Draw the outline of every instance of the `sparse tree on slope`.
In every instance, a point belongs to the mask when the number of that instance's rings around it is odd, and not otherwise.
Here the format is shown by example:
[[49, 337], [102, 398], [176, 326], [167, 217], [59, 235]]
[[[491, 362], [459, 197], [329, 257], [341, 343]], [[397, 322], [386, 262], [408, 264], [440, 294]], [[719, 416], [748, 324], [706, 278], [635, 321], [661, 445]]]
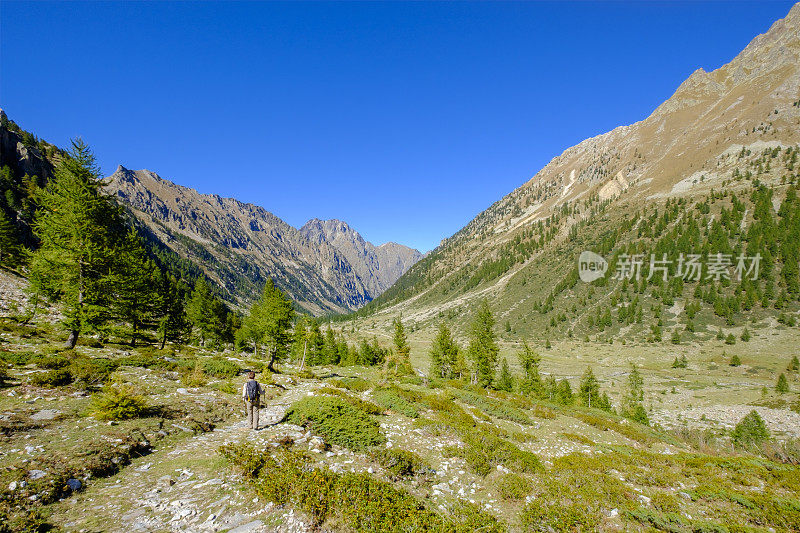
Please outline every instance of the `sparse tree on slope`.
[[468, 350], [469, 357], [473, 362], [473, 382], [485, 388], [491, 387], [496, 370], [499, 351], [494, 330], [495, 320], [487, 301], [484, 299], [481, 303], [471, 328], [471, 338]]
[[15, 265], [19, 252], [19, 247], [17, 240], [15, 228], [13, 224], [6, 215], [3, 209], [0, 208], [0, 265], [6, 265], [11, 266]]

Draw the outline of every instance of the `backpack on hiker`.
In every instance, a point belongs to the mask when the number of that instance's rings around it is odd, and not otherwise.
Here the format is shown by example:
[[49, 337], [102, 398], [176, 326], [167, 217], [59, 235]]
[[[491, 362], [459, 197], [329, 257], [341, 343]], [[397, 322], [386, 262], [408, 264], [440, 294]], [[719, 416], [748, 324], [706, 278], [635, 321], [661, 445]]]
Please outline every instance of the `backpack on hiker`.
[[259, 386], [258, 382], [251, 378], [246, 384], [246, 399], [251, 403], [255, 403], [259, 398]]

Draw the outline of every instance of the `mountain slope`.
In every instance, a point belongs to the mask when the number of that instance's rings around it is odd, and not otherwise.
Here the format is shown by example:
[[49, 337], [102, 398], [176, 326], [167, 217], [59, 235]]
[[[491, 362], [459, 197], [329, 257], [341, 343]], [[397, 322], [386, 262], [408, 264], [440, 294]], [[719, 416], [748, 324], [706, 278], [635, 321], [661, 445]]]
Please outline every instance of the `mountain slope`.
[[[209, 277], [217, 282], [235, 302], [245, 306], [269, 276], [302, 307], [315, 314], [346, 312], [360, 307], [375, 297], [402, 273], [378, 268], [378, 257], [375, 253], [363, 255], [343, 251], [328, 242], [323, 233], [311, 240], [309, 230], [298, 230], [263, 208], [216, 195], [203, 195], [194, 190], [174, 184], [147, 170], [132, 171], [121, 166], [108, 178], [107, 190], [115, 195], [160, 240], [180, 255], [190, 259], [201, 266]], [[388, 265], [393, 261], [409, 266], [415, 252], [404, 247], [384, 257], [383, 262]], [[365, 251], [375, 248], [348, 227], [348, 237]], [[358, 261], [375, 260], [376, 277], [370, 267]]]
[[[511, 329], [530, 334], [561, 335], [598, 332], [586, 322], [605, 305], [588, 298], [587, 286], [576, 286], [576, 261], [582, 246], [616, 254], [628, 244], [647, 250], [680, 221], [694, 220], [693, 206], [707, 201], [712, 206], [701, 222], [709, 225], [735, 202], [745, 202], [742, 229], [754, 224], [753, 190], [766, 183], [777, 209], [796, 178], [794, 163], [800, 131], [800, 6], [796, 4], [785, 19], [777, 21], [766, 34], [756, 37], [733, 61], [712, 72], [696, 71], [646, 119], [584, 141], [558, 155], [526, 183], [492, 205], [408, 271], [393, 287], [358, 313], [387, 320], [400, 314], [414, 321], [429, 323], [442, 318], [463, 324], [477, 300], [486, 297]], [[675, 205], [667, 202], [680, 202], [679, 215], [662, 226], [650, 217]], [[593, 289], [608, 297], [619, 285], [608, 283]], [[658, 227], [660, 234], [641, 235], [643, 226]], [[746, 246], [746, 236], [731, 232], [731, 238]], [[627, 305], [623, 297], [615, 306]], [[716, 198], [721, 189], [728, 196]]]

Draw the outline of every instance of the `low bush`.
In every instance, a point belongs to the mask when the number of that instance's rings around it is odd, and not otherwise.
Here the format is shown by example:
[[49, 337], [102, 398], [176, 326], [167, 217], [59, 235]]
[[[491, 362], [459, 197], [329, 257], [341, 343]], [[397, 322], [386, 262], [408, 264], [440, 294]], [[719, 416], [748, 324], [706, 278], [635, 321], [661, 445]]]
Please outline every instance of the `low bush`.
[[360, 409], [369, 414], [374, 415], [381, 415], [385, 413], [385, 409], [369, 401], [365, 401], [337, 388], [329, 387], [325, 386], [317, 391], [321, 394], [325, 394], [340, 397], [355, 407]]
[[371, 452], [371, 458], [376, 462], [386, 469], [393, 478], [397, 478], [410, 477], [433, 472], [429, 465], [415, 453], [409, 451], [397, 449], [379, 449]]
[[242, 369], [237, 364], [229, 360], [221, 358], [211, 358], [213, 359], [208, 359], [203, 362], [203, 369], [205, 373], [214, 377], [223, 378], [228, 378], [238, 376]]
[[94, 395], [92, 399], [92, 415], [101, 420], [119, 420], [136, 418], [142, 415], [147, 408], [146, 400], [141, 396], [135, 393], [131, 386], [122, 384], [114, 383], [105, 386], [101, 392]]
[[55, 355], [40, 355], [33, 358], [32, 361], [37, 367], [44, 369], [63, 369], [70, 365], [71, 359], [68, 355], [60, 354]]
[[261, 496], [280, 505], [288, 504], [311, 517], [316, 528], [326, 522], [328, 529], [360, 532], [389, 531], [442, 531], [465, 533], [479, 530], [494, 533], [504, 531], [503, 525], [476, 506], [455, 509], [451, 517], [440, 515], [426, 508], [424, 504], [406, 491], [362, 473], [337, 474], [323, 468], [313, 468], [308, 457], [288, 450], [277, 450], [271, 455], [255, 451], [251, 446], [229, 444], [221, 448], [222, 455], [250, 481]]
[[532, 423], [529, 416], [523, 411], [510, 405], [503, 401], [467, 391], [459, 391], [455, 394], [459, 399], [482, 410], [488, 415], [526, 425], [531, 425]]
[[402, 397], [396, 394], [391, 390], [377, 390], [373, 395], [373, 400], [379, 405], [383, 407], [412, 418], [416, 418], [420, 415], [414, 405]]
[[578, 443], [590, 446], [594, 446], [595, 442], [583, 435], [569, 432], [565, 432], [561, 435], [568, 439]]
[[30, 352], [9, 352], [0, 350], [0, 363], [9, 364], [16, 366], [24, 366], [28, 364], [35, 356]]
[[520, 500], [525, 498], [531, 491], [533, 487], [532, 481], [515, 473], [508, 473], [498, 477], [495, 481], [495, 485], [500, 496], [505, 500]]
[[55, 387], [69, 385], [73, 379], [71, 374], [68, 370], [61, 368], [63, 369], [54, 369], [33, 374], [30, 378], [30, 383], [37, 386], [46, 387]]
[[292, 405], [287, 412], [285, 418], [288, 422], [310, 428], [315, 433], [325, 438], [328, 442], [346, 447], [355, 450], [363, 450], [372, 446], [383, 444], [386, 440], [385, 436], [380, 432], [378, 423], [373, 420], [369, 415], [341, 398], [328, 396], [313, 396], [303, 398]]
[[331, 379], [330, 383], [335, 386], [359, 393], [370, 389], [371, 387], [370, 382], [362, 378], [355, 377], [357, 378], [345, 378]]
[[201, 387], [207, 385], [207, 378], [205, 373], [204, 366], [201, 361], [195, 360], [192, 367], [182, 367], [181, 378], [181, 382], [188, 387]]
[[464, 443], [463, 447], [448, 447], [444, 451], [452, 456], [462, 457], [473, 471], [480, 475], [488, 475], [498, 464], [516, 472], [529, 473], [541, 471], [543, 468], [538, 458], [534, 453], [522, 450], [509, 441], [484, 431], [461, 428], [455, 428]]
[[130, 366], [146, 368], [155, 368], [167, 370], [174, 370], [178, 368], [178, 363], [173, 361], [169, 361], [161, 357], [149, 354], [135, 354], [122, 357], [117, 360], [118, 366]]
[[75, 382], [78, 382], [86, 386], [98, 385], [104, 383], [118, 366], [114, 360], [99, 358], [79, 357], [71, 362], [69, 370]]
[[544, 501], [543, 499], [535, 499], [527, 505], [521, 513], [520, 520], [525, 531], [551, 530], [560, 531], [595, 531], [600, 521], [600, 517], [580, 503]]
[[532, 409], [534, 417], [545, 419], [555, 419], [557, 415], [554, 410], [546, 406], [540, 404], [536, 404]]

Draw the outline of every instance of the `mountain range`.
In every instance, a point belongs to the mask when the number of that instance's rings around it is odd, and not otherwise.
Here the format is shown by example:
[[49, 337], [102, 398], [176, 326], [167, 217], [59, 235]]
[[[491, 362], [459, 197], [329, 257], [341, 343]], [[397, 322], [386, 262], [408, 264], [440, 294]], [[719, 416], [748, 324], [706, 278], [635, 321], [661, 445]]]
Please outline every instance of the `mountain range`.
[[269, 277], [302, 308], [317, 315], [352, 311], [370, 301], [391, 285], [423, 255], [418, 251], [394, 242], [375, 247], [343, 221], [313, 219], [298, 230], [262, 207], [215, 195], [207, 195], [171, 182], [148, 170], [130, 170], [120, 165], [106, 181], [106, 190], [117, 198], [159, 240], [175, 252], [199, 265], [208, 277], [217, 283], [233, 303], [245, 305], [258, 293], [258, 287]]

